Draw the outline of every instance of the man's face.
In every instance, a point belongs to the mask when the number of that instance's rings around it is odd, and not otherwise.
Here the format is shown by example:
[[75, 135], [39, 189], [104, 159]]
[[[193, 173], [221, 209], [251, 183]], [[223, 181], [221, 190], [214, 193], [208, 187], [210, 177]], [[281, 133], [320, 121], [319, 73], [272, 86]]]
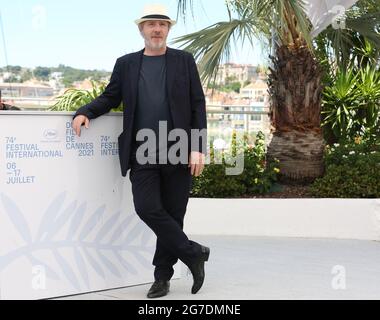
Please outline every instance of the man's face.
[[169, 31], [170, 27], [170, 23], [166, 21], [152, 20], [142, 22], [139, 27], [140, 28], [140, 32], [145, 41], [145, 44], [149, 49], [156, 50], [164, 48], [166, 45], [166, 41]]

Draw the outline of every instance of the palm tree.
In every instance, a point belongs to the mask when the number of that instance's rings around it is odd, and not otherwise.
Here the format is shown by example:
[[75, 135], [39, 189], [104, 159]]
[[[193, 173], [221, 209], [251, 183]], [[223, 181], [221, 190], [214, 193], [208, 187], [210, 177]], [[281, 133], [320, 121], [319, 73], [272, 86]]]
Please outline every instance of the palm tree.
[[[268, 148], [268, 159], [275, 158], [280, 160], [281, 179], [293, 182], [307, 182], [323, 175], [323, 157], [324, 143], [321, 126], [321, 93], [323, 89], [323, 71], [314, 53], [313, 41], [310, 35], [313, 26], [304, 11], [305, 5], [305, 0], [227, 0], [226, 5], [229, 15], [229, 21], [216, 23], [202, 30], [175, 39], [173, 43], [182, 43], [185, 50], [193, 53], [198, 62], [202, 80], [210, 82], [216, 78], [218, 65], [229, 58], [232, 43], [248, 41], [253, 47], [255, 38], [259, 39], [271, 50], [268, 83], [271, 100], [270, 109], [270, 116], [273, 136]], [[188, 3], [193, 1], [178, 0], [178, 14], [186, 15]], [[359, 32], [365, 31], [369, 34], [370, 28], [365, 25], [356, 26]]]

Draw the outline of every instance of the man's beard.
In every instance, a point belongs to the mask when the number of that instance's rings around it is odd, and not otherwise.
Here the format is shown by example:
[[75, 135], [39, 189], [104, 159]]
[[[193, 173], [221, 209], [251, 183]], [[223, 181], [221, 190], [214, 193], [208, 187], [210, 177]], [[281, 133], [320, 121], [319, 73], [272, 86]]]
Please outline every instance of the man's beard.
[[151, 40], [149, 39], [145, 39], [145, 42], [146, 46], [153, 50], [158, 50], [164, 48], [166, 44], [165, 40], [163, 40], [157, 43], [155, 43]]

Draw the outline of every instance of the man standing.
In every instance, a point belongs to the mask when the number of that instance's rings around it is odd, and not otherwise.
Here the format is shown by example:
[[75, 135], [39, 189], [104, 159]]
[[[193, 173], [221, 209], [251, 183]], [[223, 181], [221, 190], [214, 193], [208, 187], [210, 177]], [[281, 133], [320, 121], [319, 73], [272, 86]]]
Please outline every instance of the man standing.
[[[174, 273], [173, 266], [179, 259], [190, 269], [194, 280], [191, 292], [197, 293], [205, 280], [204, 263], [208, 260], [210, 249], [189, 239], [183, 231], [183, 223], [192, 182], [192, 175], [199, 176], [203, 170], [207, 148], [205, 99], [195, 61], [192, 55], [186, 52], [167, 47], [166, 40], [170, 29], [176, 22], [168, 17], [166, 8], [160, 5], [150, 5], [145, 7], [142, 17], [135, 21], [145, 42], [145, 49], [118, 58], [111, 76], [110, 82], [103, 93], [92, 102], [78, 109], [73, 118], [72, 127], [79, 137], [81, 124], [88, 128], [90, 119], [98, 117], [116, 107], [123, 101], [124, 107], [123, 130], [118, 139], [121, 170], [123, 177], [130, 168], [129, 178], [132, 184], [133, 201], [136, 213], [153, 231], [157, 236], [156, 249], [153, 260], [155, 281], [146, 296], [153, 298], [167, 295], [170, 285], [169, 281]], [[167, 145], [175, 145], [171, 138], [168, 143], [168, 136], [162, 137], [159, 127], [162, 123], [166, 124], [168, 132], [174, 129], [186, 132], [185, 149], [181, 147], [180, 152], [186, 151], [186, 163], [162, 163], [163, 158], [168, 158]], [[142, 151], [144, 146], [137, 134], [143, 129], [151, 129], [158, 139], [150, 142], [147, 155], [149, 159], [146, 163], [146, 153]], [[203, 131], [195, 139], [192, 134], [195, 130]]]

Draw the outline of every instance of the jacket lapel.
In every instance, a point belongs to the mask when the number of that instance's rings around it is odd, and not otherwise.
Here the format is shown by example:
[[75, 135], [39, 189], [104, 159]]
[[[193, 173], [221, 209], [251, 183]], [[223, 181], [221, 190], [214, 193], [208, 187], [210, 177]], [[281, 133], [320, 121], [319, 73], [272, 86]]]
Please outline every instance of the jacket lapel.
[[166, 55], [166, 59], [167, 79], [167, 87], [169, 102], [171, 96], [173, 84], [174, 82], [176, 70], [177, 58], [175, 51], [168, 47], [167, 48]]
[[143, 55], [143, 53], [145, 49], [143, 49], [139, 51], [131, 58], [129, 69], [129, 74], [126, 75], [127, 78], [130, 85], [131, 99], [131, 112], [133, 116], [134, 112], [134, 111], [136, 107], [138, 90], [138, 85], [140, 69]]

